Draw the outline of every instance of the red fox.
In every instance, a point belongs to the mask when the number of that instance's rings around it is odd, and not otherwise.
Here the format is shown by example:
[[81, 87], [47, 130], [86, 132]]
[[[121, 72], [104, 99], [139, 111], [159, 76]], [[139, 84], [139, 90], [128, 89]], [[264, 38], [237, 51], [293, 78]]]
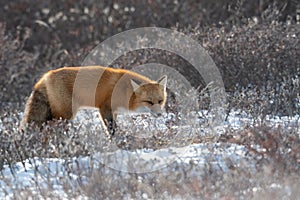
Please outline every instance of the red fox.
[[33, 122], [40, 127], [45, 122], [52, 119], [72, 119], [80, 107], [95, 107], [99, 109], [104, 124], [110, 129], [109, 124], [114, 122], [114, 114], [118, 109], [122, 109], [134, 111], [145, 108], [149, 111], [155, 113], [161, 113], [166, 101], [166, 92], [167, 76], [163, 76], [159, 80], [155, 81], [139, 74], [128, 70], [111, 68], [98, 66], [89, 66], [85, 67], [65, 67], [47, 72], [42, 77], [35, 85], [33, 90], [27, 102], [23, 119], [21, 123], [21, 129], [27, 123]]

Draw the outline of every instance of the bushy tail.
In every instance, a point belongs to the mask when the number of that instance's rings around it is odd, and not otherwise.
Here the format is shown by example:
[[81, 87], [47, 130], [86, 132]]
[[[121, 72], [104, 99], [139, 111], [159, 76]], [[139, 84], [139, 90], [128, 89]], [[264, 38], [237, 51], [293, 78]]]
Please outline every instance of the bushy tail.
[[48, 98], [47, 94], [45, 89], [39, 89], [32, 91], [32, 92], [26, 104], [24, 115], [23, 119], [20, 125], [20, 128], [23, 129], [26, 124], [34, 122], [36, 125], [40, 126], [45, 122], [48, 120], [52, 119], [52, 115]]

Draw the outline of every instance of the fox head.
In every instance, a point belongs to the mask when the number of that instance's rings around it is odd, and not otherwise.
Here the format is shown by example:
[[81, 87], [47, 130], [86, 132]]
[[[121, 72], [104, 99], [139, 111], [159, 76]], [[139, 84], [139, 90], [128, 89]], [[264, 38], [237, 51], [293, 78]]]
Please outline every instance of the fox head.
[[167, 96], [166, 92], [167, 76], [163, 76], [158, 80], [156, 82], [144, 84], [139, 83], [132, 79], [131, 80], [131, 85], [133, 89], [133, 94], [131, 98], [131, 110], [138, 111], [144, 111], [148, 112], [149, 111], [154, 114], [161, 114], [166, 102], [166, 98]]

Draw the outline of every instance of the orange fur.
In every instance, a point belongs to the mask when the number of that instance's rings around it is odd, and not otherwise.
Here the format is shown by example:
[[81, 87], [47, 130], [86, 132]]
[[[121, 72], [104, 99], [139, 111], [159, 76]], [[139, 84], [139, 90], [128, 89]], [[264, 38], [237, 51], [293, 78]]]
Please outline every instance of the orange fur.
[[35, 85], [32, 93], [27, 102], [24, 117], [21, 126], [23, 126], [27, 123], [35, 122], [36, 124], [40, 125], [48, 120], [61, 118], [66, 119], [71, 119], [75, 116], [77, 111], [82, 107], [95, 107], [99, 109], [102, 119], [107, 122], [113, 121], [114, 114], [119, 108], [123, 108], [127, 110], [137, 110], [142, 107], [146, 108], [150, 111], [156, 113], [160, 113], [165, 105], [166, 99], [166, 85], [167, 77], [165, 76], [158, 81], [153, 81], [144, 76], [128, 70], [108, 68], [99, 66], [90, 66], [86, 67], [66, 67], [50, 71], [44, 74], [40, 80]]

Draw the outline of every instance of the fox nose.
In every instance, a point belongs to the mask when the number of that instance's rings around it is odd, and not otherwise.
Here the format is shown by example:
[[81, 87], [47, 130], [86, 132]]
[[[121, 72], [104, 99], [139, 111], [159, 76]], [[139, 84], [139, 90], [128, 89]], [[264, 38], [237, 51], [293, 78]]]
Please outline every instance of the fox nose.
[[152, 114], [154, 114], [156, 116], [161, 116], [162, 114], [162, 110], [160, 106], [161, 105], [155, 105], [153, 106], [152, 106], [151, 110]]

